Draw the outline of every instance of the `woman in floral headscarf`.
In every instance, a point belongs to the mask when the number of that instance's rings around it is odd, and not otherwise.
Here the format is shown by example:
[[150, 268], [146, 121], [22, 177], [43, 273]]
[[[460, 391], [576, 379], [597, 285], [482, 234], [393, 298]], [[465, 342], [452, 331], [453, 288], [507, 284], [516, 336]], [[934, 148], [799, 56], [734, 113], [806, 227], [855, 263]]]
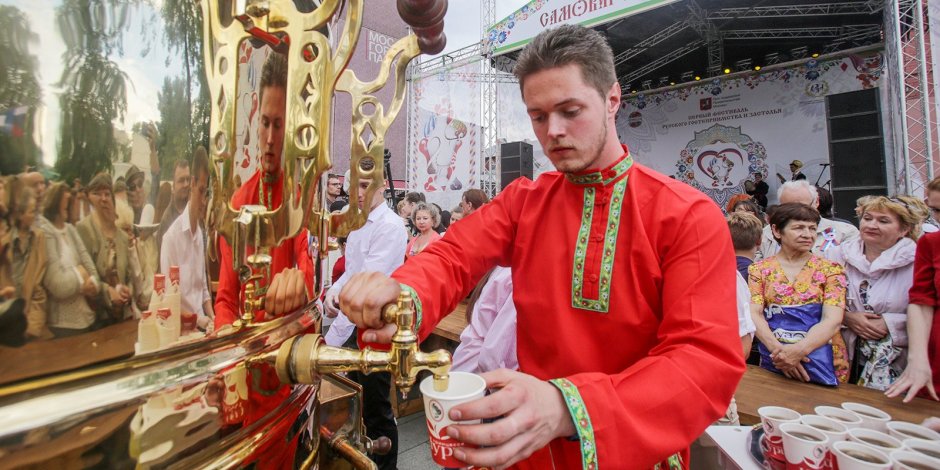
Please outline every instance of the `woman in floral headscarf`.
[[812, 254], [811, 250], [815, 242], [817, 225], [821, 217], [815, 209], [800, 203], [781, 204], [771, 217], [770, 223], [773, 235], [782, 248], [776, 255], [752, 264], [749, 269], [751, 297], [751, 314], [757, 329], [762, 367], [796, 380], [833, 386], [848, 381], [849, 369], [844, 343], [839, 332], [845, 306], [846, 280], [843, 269], [840, 265]]

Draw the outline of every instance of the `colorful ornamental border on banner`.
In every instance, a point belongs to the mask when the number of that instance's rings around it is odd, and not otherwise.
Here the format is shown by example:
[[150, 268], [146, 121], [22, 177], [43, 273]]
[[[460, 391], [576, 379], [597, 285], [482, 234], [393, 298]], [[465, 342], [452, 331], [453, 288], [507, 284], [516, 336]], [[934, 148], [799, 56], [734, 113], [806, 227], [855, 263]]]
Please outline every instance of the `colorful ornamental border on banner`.
[[672, 3], [678, 0], [533, 0], [492, 27], [487, 33], [487, 44], [492, 50], [494, 55], [506, 53], [523, 47], [542, 30], [564, 24], [578, 24], [590, 27]]

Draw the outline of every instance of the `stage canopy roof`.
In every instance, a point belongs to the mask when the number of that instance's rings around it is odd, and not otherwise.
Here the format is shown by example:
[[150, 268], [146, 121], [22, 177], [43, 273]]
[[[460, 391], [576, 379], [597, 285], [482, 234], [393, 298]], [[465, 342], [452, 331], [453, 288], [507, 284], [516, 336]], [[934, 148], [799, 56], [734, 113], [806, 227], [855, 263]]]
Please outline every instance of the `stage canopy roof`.
[[864, 0], [823, 3], [807, 0], [534, 0], [493, 27], [488, 34], [493, 53], [493, 63], [500, 69], [509, 71], [520, 48], [542, 29], [566, 23], [577, 23], [593, 27], [606, 35], [614, 51], [618, 77], [624, 90], [639, 90], [667, 86], [722, 74], [726, 71], [735, 72], [874, 44], [883, 42], [882, 0]]

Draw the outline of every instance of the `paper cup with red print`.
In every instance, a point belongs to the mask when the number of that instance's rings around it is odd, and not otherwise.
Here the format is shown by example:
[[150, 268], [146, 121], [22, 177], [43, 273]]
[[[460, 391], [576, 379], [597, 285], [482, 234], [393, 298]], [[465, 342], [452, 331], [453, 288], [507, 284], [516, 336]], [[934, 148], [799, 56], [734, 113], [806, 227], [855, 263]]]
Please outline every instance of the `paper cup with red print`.
[[478, 375], [465, 372], [450, 372], [448, 390], [441, 392], [435, 391], [433, 381], [433, 376], [426, 377], [419, 386], [423, 397], [432, 455], [433, 460], [439, 465], [447, 468], [466, 467], [466, 464], [454, 458], [454, 452], [457, 448], [466, 447], [476, 447], [450, 438], [445, 431], [450, 424], [477, 424], [481, 420], [473, 420], [454, 422], [449, 417], [450, 409], [457, 405], [484, 397], [486, 386], [485, 380]]
[[793, 423], [786, 423], [779, 426], [782, 434], [785, 456], [788, 470], [820, 470], [828, 467], [827, 450], [828, 452], [829, 437], [822, 432], [805, 424]]
[[248, 378], [247, 369], [242, 363], [223, 373], [224, 389], [223, 388], [222, 413], [223, 419], [226, 425], [240, 424], [244, 419], [247, 411], [248, 401]]
[[785, 461], [782, 435], [779, 428], [782, 424], [789, 423], [799, 423], [801, 417], [800, 413], [790, 409], [776, 406], [766, 406], [758, 409], [764, 434], [761, 444], [762, 450], [767, 457], [779, 461]]

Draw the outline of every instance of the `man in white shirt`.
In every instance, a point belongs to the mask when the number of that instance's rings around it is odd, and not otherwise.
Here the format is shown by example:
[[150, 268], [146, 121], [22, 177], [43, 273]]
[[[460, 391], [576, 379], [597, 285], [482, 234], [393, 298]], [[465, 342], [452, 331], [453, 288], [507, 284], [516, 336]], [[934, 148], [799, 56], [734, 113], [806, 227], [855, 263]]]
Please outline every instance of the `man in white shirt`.
[[192, 164], [192, 183], [190, 187], [189, 201], [181, 214], [169, 227], [163, 237], [160, 253], [160, 271], [167, 276], [171, 265], [180, 266], [180, 286], [182, 310], [198, 314], [198, 326], [205, 328], [215, 323], [211, 297], [208, 290], [208, 281], [205, 265], [205, 238], [201, 224], [205, 218], [208, 202], [208, 190], [209, 170], [207, 154], [204, 150], [195, 152]]
[[[817, 228], [817, 237], [812, 252], [820, 257], [828, 250], [858, 236], [860, 231], [854, 226], [847, 223], [821, 218]], [[816, 188], [803, 179], [784, 183], [778, 190], [778, 196], [779, 204], [792, 203], [802, 203], [818, 209], [819, 200]], [[780, 250], [780, 246], [773, 237], [770, 225], [763, 227], [759, 259], [767, 258], [774, 255]]]
[[[350, 233], [347, 239], [345, 254], [346, 271], [331, 287], [325, 297], [326, 317], [336, 317], [325, 337], [326, 343], [333, 346], [357, 347], [356, 328], [338, 308], [338, 296], [342, 288], [353, 275], [362, 272], [380, 272], [388, 276], [403, 263], [408, 239], [408, 235], [400, 217], [386, 205], [382, 191], [376, 191], [370, 203], [371, 210], [364, 226]], [[372, 456], [380, 469], [395, 469], [397, 464], [398, 442], [397, 426], [393, 416], [389, 399], [390, 383], [390, 373], [361, 374], [352, 371], [348, 376], [363, 386], [363, 416], [369, 437], [374, 440], [383, 435], [393, 441], [391, 449], [386, 456]], [[365, 191], [372, 181], [363, 178], [359, 183], [359, 207], [365, 207]]]

